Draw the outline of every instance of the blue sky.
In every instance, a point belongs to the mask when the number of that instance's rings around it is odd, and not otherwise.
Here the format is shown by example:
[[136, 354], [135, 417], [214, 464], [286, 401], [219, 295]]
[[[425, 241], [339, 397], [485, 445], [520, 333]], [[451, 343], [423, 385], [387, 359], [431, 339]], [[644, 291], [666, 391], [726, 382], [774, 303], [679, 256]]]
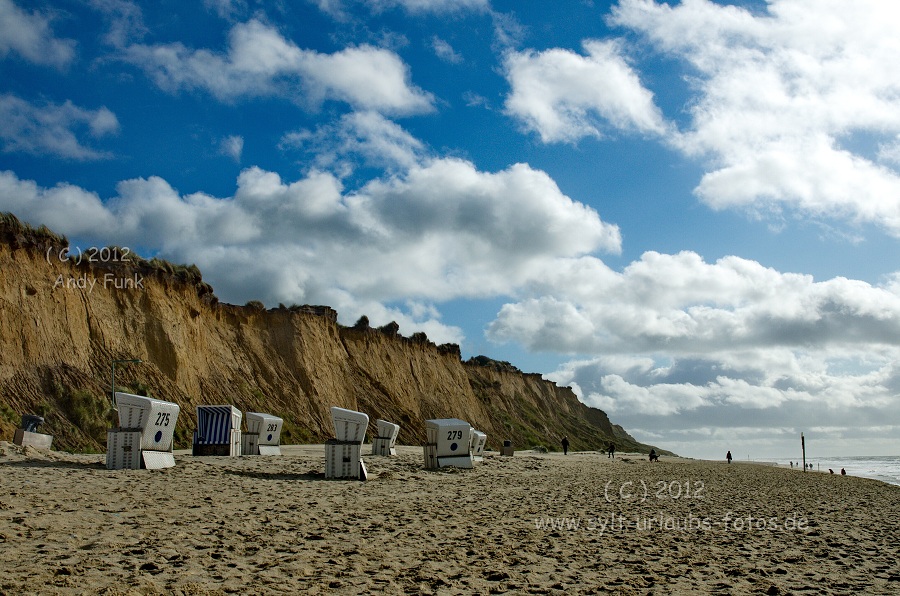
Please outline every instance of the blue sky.
[[396, 320], [405, 336], [423, 330], [435, 343], [459, 342], [464, 358], [483, 353], [573, 388], [583, 402], [603, 409], [637, 438], [692, 457], [720, 458], [725, 451], [757, 458], [798, 456], [801, 431], [813, 456], [897, 454], [900, 425], [900, 71], [896, 29], [900, 8], [889, 2], [820, 0], [660, 3], [650, 0], [557, 3], [474, 0], [361, 0], [156, 2], [0, 0], [0, 209], [66, 234], [76, 246], [116, 244], [181, 263], [196, 263], [223, 301], [332, 305], [348, 326], [365, 313], [375, 326]]

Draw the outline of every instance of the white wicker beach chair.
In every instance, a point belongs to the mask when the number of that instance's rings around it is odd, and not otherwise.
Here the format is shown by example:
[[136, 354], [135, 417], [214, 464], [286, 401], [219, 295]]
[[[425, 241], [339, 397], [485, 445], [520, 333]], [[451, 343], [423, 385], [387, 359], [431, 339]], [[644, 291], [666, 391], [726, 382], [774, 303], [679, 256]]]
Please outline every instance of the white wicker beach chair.
[[280, 436], [283, 425], [283, 419], [274, 415], [254, 412], [246, 413], [247, 430], [242, 439], [243, 446], [242, 455], [281, 455], [280, 444]]
[[391, 456], [396, 454], [395, 447], [400, 428], [398, 424], [379, 419], [377, 421], [378, 437], [373, 439], [372, 448], [372, 455], [387, 456]]
[[109, 430], [107, 437], [107, 469], [136, 469], [140, 468], [155, 469], [171, 467], [175, 465], [173, 452], [174, 434], [180, 409], [177, 404], [148, 397], [116, 392], [115, 397], [119, 423], [119, 427]]
[[435, 468], [453, 466], [460, 468], [473, 468], [473, 459], [471, 451], [473, 438], [473, 430], [469, 423], [459, 419], [435, 419], [426, 421], [426, 428], [427, 442], [424, 448], [425, 464], [426, 468]]
[[331, 416], [335, 431], [336, 438], [328, 441], [325, 446], [325, 478], [344, 478], [366, 480], [367, 472], [361, 456], [361, 450], [368, 424], [369, 418], [367, 414], [337, 407], [331, 407]]

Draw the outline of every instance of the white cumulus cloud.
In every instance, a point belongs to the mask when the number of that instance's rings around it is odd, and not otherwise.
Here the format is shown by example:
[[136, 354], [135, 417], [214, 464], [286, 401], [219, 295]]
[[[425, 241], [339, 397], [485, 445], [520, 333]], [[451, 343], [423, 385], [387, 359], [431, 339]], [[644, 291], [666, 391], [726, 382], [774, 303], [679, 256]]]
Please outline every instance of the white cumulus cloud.
[[[670, 139], [687, 154], [707, 159], [710, 168], [695, 190], [700, 199], [714, 208], [741, 207], [760, 213], [790, 209], [805, 215], [879, 224], [894, 236], [900, 236], [900, 176], [890, 148], [900, 133], [900, 71], [894, 67], [900, 48], [895, 24], [900, 20], [900, 4], [875, 0], [860, 0], [850, 4], [834, 0], [771, 0], [763, 11], [755, 12], [702, 0], [686, 1], [674, 6], [647, 0], [622, 0], [613, 9], [610, 22], [643, 34], [660, 53], [687, 63], [691, 90], [689, 129]], [[887, 147], [880, 155], [859, 148], [871, 144]]]
[[559, 48], [539, 52], [531, 51], [508, 53], [504, 62], [506, 75], [512, 89], [505, 103], [507, 113], [520, 120], [527, 129], [537, 132], [544, 143], [559, 142], [572, 142], [586, 136], [600, 137], [604, 128], [660, 135], [668, 129], [661, 113], [654, 103], [652, 93], [643, 86], [636, 71], [625, 61], [618, 43], [608, 41], [588, 40], [583, 44], [586, 55]]
[[[592, 257], [565, 260], [541, 276], [541, 282], [523, 288], [520, 300], [504, 305], [487, 331], [494, 341], [516, 341], [535, 351], [587, 355], [564, 364], [547, 378], [573, 387], [584, 402], [607, 411], [629, 429], [647, 425], [647, 417], [668, 417], [687, 430], [713, 426], [754, 426], [763, 428], [778, 424], [797, 429], [814, 422], [832, 426], [851, 419], [860, 426], [875, 425], [889, 412], [900, 411], [900, 369], [900, 295], [895, 274], [880, 285], [838, 277], [817, 282], [809, 275], [780, 272], [740, 257], [727, 257], [709, 264], [692, 251], [671, 255], [649, 252], [619, 273]], [[703, 438], [682, 444], [694, 452], [703, 451]], [[675, 446], [675, 439], [667, 430], [662, 434]], [[888, 417], [900, 422], [900, 414]]]
[[[692, 251], [671, 255], [648, 252], [617, 274], [595, 259], [593, 265], [583, 259], [546, 273], [541, 286], [531, 286], [532, 297], [504, 306], [489, 331], [497, 340], [515, 340], [535, 350], [600, 353], [676, 353], [707, 354], [730, 350], [765, 349], [780, 346], [900, 346], [900, 296], [892, 286], [878, 287], [860, 281], [838, 278], [817, 282], [810, 276], [776, 271], [740, 257], [726, 257], [710, 264]], [[564, 333], [546, 335], [540, 331], [564, 324], [574, 327]]]
[[426, 113], [433, 109], [431, 95], [411, 84], [409, 69], [396, 54], [388, 50], [366, 45], [351, 47], [329, 54], [303, 49], [284, 37], [276, 29], [257, 20], [234, 25], [230, 33], [228, 51], [223, 54], [204, 49], [190, 49], [180, 43], [153, 45], [131, 45], [124, 52], [126, 59], [145, 70], [158, 86], [172, 92], [182, 89], [202, 89], [222, 100], [230, 101], [247, 96], [284, 96], [310, 108], [316, 108], [323, 102], [329, 100], [345, 102], [356, 108], [394, 114]]

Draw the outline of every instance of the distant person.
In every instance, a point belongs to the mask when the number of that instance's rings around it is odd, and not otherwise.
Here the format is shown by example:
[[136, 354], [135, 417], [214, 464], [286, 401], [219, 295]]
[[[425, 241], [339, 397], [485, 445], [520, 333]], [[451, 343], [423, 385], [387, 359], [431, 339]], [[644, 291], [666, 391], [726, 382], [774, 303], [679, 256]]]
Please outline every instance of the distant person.
[[791, 460], [790, 465], [791, 469], [793, 469], [793, 463]]
[[615, 447], [614, 443], [611, 442], [608, 447], [608, 458], [614, 458], [615, 451]]
[[841, 474], [842, 476], [846, 476], [847, 475], [845, 470], [843, 467], [841, 470]]
[[656, 454], [655, 449], [651, 449], [650, 453], [649, 454], [649, 461], [653, 462], [655, 461], [659, 461], [659, 457], [657, 453]]
[[831, 474], [835, 474], [834, 473], [833, 469], [829, 469], [829, 473]]
[[726, 455], [726, 459], [728, 464], [730, 464], [733, 458], [731, 453], [730, 450], [729, 450]]
[[565, 455], [567, 455], [569, 445], [569, 441], [567, 437], [568, 436], [564, 436], [561, 442], [563, 448], [564, 454]]

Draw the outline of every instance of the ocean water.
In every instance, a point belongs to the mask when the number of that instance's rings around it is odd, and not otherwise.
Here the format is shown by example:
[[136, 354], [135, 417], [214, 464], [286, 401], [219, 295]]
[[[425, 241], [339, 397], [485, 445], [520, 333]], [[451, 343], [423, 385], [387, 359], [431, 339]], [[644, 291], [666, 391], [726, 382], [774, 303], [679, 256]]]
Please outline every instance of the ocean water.
[[[831, 469], [839, 475], [841, 467], [845, 469], [848, 475], [856, 476], [879, 480], [891, 484], [900, 486], [900, 456], [860, 456], [856, 457], [807, 457], [807, 464], [812, 463], [814, 470], [825, 472]], [[796, 469], [801, 458], [772, 459], [779, 465], [788, 466], [792, 460]]]

